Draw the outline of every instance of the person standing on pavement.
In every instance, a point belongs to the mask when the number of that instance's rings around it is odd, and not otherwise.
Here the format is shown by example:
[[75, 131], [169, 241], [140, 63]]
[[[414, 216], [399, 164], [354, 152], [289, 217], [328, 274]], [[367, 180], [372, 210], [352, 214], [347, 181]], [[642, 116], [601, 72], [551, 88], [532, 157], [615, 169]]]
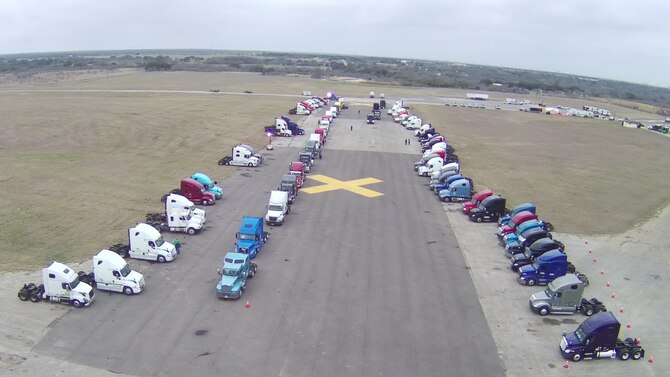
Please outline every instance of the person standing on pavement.
[[353, 131], [353, 125], [350, 125], [350, 130]]

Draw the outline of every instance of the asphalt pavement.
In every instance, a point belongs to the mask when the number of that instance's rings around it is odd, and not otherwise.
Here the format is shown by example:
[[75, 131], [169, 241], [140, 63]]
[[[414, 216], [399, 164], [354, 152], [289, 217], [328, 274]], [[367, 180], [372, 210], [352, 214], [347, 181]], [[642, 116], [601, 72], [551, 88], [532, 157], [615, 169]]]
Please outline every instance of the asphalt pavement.
[[[351, 185], [352, 190], [340, 189], [312, 194], [300, 192], [284, 225], [268, 228], [271, 238], [257, 258], [258, 271], [240, 301], [225, 301], [215, 297], [216, 267], [231, 248], [242, 216], [263, 216], [270, 191], [277, 186], [290, 161], [295, 160], [306, 136], [274, 141], [274, 151], [264, 151], [265, 163], [259, 168], [221, 167], [237, 171], [222, 183], [225, 197], [207, 210], [208, 220], [204, 232], [194, 236], [166, 234], [166, 239], [181, 238], [182, 254], [171, 264], [157, 264], [131, 260], [145, 274], [146, 292], [132, 297], [98, 291], [96, 300], [90, 308], [70, 311], [56, 322], [33, 350], [39, 354], [116, 373], [146, 376], [222, 375], [259, 376], [501, 376], [505, 373], [466, 263], [444, 211], [410, 166], [418, 158], [417, 145], [404, 146], [408, 132], [388, 120], [367, 126], [354, 107], [335, 120], [322, 160], [317, 160], [310, 175], [324, 175]], [[358, 186], [384, 194], [376, 197], [365, 197], [354, 191]], [[373, 177], [380, 182], [356, 186], [354, 180]], [[318, 186], [324, 183], [308, 178], [305, 186]], [[302, 123], [316, 125], [316, 118], [309, 116]]]

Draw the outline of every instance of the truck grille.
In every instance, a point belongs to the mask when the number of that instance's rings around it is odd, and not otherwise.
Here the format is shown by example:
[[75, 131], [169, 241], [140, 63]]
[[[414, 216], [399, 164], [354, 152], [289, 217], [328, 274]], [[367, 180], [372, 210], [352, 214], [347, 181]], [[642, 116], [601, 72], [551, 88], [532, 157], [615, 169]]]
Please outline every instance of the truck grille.
[[269, 217], [270, 222], [276, 222], [278, 218], [276, 217]]

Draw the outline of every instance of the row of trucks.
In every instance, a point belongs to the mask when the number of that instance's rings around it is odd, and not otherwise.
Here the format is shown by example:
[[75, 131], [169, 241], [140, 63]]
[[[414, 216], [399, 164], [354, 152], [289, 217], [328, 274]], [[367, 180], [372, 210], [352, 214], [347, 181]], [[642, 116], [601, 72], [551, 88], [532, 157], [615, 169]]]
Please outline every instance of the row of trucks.
[[[43, 300], [71, 305], [78, 308], [89, 306], [94, 301], [95, 295], [93, 288], [115, 292], [121, 292], [127, 295], [137, 294], [143, 291], [145, 286], [144, 277], [138, 272], [132, 270], [124, 258], [140, 259], [163, 263], [172, 261], [178, 256], [178, 251], [174, 244], [165, 241], [158, 229], [195, 234], [201, 230], [206, 219], [205, 211], [195, 208], [195, 204], [184, 196], [172, 192], [165, 196], [165, 213], [147, 213], [147, 223], [140, 223], [128, 229], [128, 244], [116, 244], [102, 250], [93, 257], [93, 270], [89, 273], [82, 271], [76, 272], [71, 268], [61, 263], [54, 261], [42, 270], [42, 284], [26, 283], [19, 291], [18, 296], [20, 300], [38, 302]], [[207, 186], [211, 195], [221, 194], [221, 189], [208, 177], [202, 173], [195, 173], [192, 177], [182, 181], [202, 190]]]
[[[224, 299], [239, 299], [245, 290], [248, 279], [253, 278], [258, 269], [258, 265], [250, 260], [257, 257], [269, 239], [269, 233], [264, 230], [264, 225], [283, 225], [300, 188], [303, 186], [306, 175], [314, 165], [314, 160], [317, 156], [321, 157], [321, 148], [325, 140], [328, 129], [319, 127], [306, 143], [305, 150], [298, 153], [298, 160], [290, 163], [287, 171], [282, 177], [278, 189], [271, 191], [267, 207], [267, 212], [264, 218], [249, 216], [243, 217], [236, 238], [234, 250], [225, 254], [223, 261], [217, 271], [220, 277], [216, 285], [216, 292], [218, 297]], [[331, 98], [330, 92], [327, 97]]]
[[574, 361], [585, 359], [613, 358], [638, 360], [644, 356], [644, 350], [639, 343], [639, 339], [619, 339], [620, 323], [598, 298], [584, 298], [584, 291], [590, 282], [584, 274], [577, 272], [575, 266], [568, 261], [564, 243], [552, 238], [553, 225], [538, 218], [536, 204], [523, 202], [511, 210], [507, 209], [505, 198], [486, 188], [474, 194], [474, 187], [471, 179], [461, 175], [457, 157], [452, 161], [447, 159], [454, 149], [445, 147], [446, 140], [429, 125], [423, 123], [415, 132], [424, 152], [422, 159], [415, 163], [415, 169], [419, 175], [432, 177], [429, 186], [444, 201], [463, 201], [462, 211], [472, 222], [498, 222], [498, 241], [504, 248], [504, 254], [510, 258], [510, 269], [517, 274], [517, 281], [523, 285], [547, 285], [546, 289], [531, 295], [528, 305], [531, 311], [541, 316], [553, 314], [569, 314], [580, 313], [588, 317], [575, 331], [563, 334], [559, 347], [564, 358]]

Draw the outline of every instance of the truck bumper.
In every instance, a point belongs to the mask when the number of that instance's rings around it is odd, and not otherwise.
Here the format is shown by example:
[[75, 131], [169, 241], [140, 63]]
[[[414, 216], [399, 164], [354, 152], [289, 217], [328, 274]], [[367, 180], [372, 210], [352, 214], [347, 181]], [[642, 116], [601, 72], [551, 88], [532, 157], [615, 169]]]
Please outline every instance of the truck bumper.
[[235, 292], [221, 292], [217, 291], [217, 295], [219, 298], [226, 299], [239, 299], [241, 296], [241, 291]]

